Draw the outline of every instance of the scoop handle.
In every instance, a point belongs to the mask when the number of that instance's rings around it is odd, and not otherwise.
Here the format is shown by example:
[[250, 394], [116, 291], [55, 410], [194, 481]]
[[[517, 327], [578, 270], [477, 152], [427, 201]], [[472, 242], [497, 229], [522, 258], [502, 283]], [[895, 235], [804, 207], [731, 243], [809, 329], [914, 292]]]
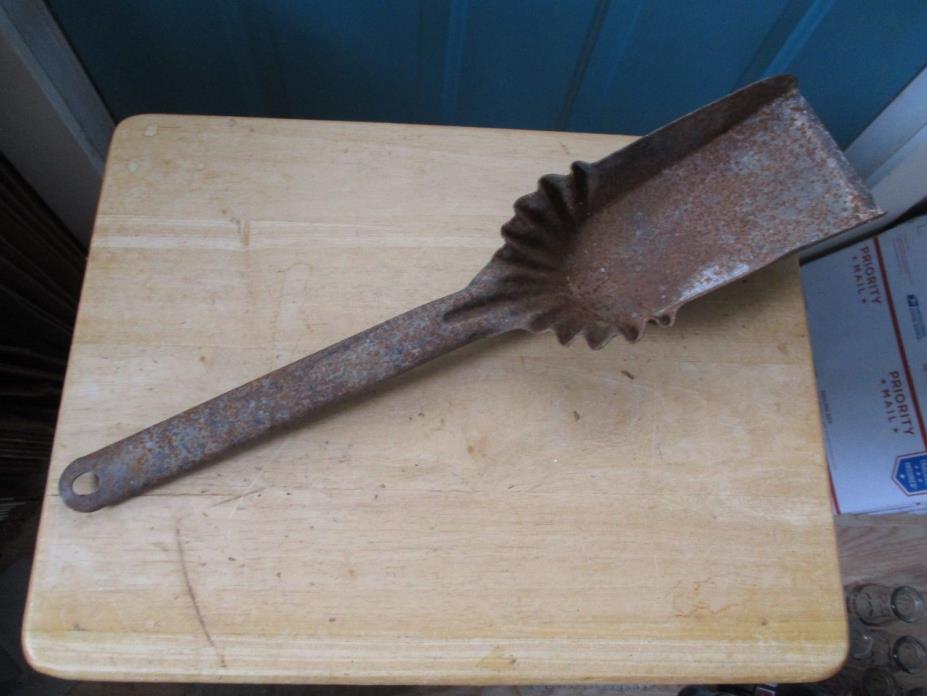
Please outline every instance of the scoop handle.
[[[330, 405], [364, 391], [381, 382], [482, 337], [497, 333], [488, 315], [478, 316], [462, 321], [444, 319], [450, 310], [472, 300], [472, 291], [468, 289], [421, 306], [285, 366], [72, 462], [59, 477], [59, 492], [63, 501], [74, 510], [88, 512], [118, 503], [216, 458], [281, 426], [304, 419]], [[93, 492], [77, 493], [74, 481], [87, 473], [95, 475], [88, 486]]]

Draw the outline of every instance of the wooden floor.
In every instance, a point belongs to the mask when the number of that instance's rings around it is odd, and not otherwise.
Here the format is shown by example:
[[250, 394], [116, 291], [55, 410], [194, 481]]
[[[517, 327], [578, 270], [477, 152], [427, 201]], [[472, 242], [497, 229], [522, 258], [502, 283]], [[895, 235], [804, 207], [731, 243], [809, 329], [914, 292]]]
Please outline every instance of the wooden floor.
[[886, 515], [882, 516], [864, 515], [841, 515], [836, 518], [842, 577], [845, 585], [866, 581], [875, 581], [890, 585], [908, 584], [927, 592], [927, 515]]

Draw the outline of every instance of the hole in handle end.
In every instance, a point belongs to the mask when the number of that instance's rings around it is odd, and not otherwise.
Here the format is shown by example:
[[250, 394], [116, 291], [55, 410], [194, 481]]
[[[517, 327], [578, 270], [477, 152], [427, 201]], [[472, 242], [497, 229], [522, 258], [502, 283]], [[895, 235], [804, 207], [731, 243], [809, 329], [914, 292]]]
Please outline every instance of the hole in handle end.
[[60, 496], [67, 506], [79, 512], [90, 512], [100, 509], [105, 506], [102, 484], [93, 464], [88, 456], [74, 461], [65, 469], [60, 478], [58, 486]]

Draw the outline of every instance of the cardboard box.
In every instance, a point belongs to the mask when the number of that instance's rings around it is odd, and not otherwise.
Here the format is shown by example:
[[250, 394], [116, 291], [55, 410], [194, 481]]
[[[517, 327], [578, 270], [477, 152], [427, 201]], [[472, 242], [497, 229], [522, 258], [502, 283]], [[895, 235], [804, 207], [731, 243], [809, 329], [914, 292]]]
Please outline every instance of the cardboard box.
[[836, 511], [846, 513], [912, 511], [927, 512], [927, 437], [923, 410], [927, 405], [927, 216], [920, 217], [805, 265], [802, 271], [823, 425]]

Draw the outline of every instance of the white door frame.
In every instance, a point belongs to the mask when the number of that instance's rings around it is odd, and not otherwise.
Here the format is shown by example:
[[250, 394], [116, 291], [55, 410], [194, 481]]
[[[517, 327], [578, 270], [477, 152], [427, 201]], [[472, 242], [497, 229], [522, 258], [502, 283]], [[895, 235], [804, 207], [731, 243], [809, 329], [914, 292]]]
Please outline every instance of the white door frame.
[[886, 213], [883, 217], [844, 233], [813, 247], [803, 254], [804, 258], [816, 256], [870, 235], [889, 226], [902, 215], [927, 197], [927, 68], [924, 68], [864, 130], [846, 149], [845, 154], [872, 192], [876, 202]]
[[41, 0], [0, 0], [0, 94], [4, 94], [0, 111], [0, 150], [79, 240], [86, 246], [90, 238], [108, 145], [114, 128], [113, 120], [50, 12]]

